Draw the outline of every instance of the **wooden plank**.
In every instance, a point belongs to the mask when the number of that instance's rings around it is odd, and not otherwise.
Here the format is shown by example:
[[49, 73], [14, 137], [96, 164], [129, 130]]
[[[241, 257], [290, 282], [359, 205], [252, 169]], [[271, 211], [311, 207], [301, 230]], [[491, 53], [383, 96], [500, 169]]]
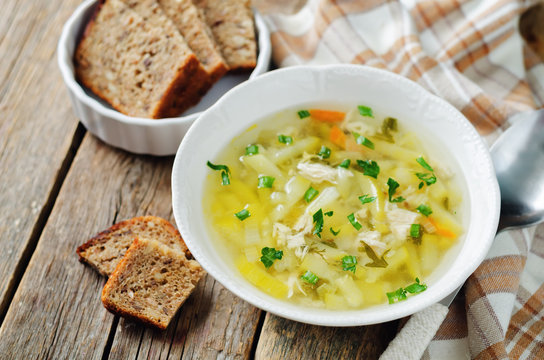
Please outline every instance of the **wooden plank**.
[[310, 325], [284, 319], [267, 313], [256, 350], [255, 359], [265, 359], [269, 360], [282, 359], [377, 359], [397, 332], [397, 322], [392, 322], [376, 325], [360, 327], [326, 327]]
[[111, 359], [141, 357], [166, 358], [168, 354], [178, 358], [183, 354], [193, 358], [201, 358], [199, 354], [217, 354], [229, 358], [247, 358], [251, 348], [251, 341], [259, 319], [259, 311], [227, 292], [210, 277], [201, 284], [183, 307], [176, 326], [165, 332], [156, 331], [122, 320], [117, 328], [111, 329], [115, 318], [105, 310], [99, 300], [104, 279], [88, 267], [78, 262], [74, 249], [87, 238], [117, 221], [139, 215], [151, 214], [171, 219], [170, 181], [172, 158], [139, 157], [107, 147], [90, 135], [86, 135], [60, 193], [54, 208], [0, 330], [0, 359], [9, 359], [13, 353], [19, 358], [75, 358], [95, 359], [102, 358], [110, 330], [115, 331]]
[[132, 322], [121, 320], [116, 332], [109, 358], [114, 359], [214, 359], [249, 359], [253, 338], [255, 334], [259, 318], [260, 311], [235, 296], [218, 283], [209, 275], [199, 283], [196, 290], [182, 307], [178, 315], [166, 332], [162, 332], [136, 325]]
[[[0, 15], [0, 22], [13, 23], [10, 27], [0, 26], [3, 38], [0, 47], [0, 79], [0, 91], [2, 95], [0, 102], [0, 173], [2, 177], [0, 183], [0, 248], [6, 251], [0, 251], [0, 323], [31, 253], [54, 199], [59, 177], [64, 177], [63, 163], [67, 157], [78, 123], [74, 116], [55, 61], [55, 49], [61, 27], [71, 6], [70, 2], [57, 0], [45, 2], [25, 2], [17, 5], [9, 0], [4, 13], [4, 1]], [[16, 20], [7, 18], [12, 15]]]
[[104, 309], [100, 301], [100, 294], [105, 280], [89, 267], [79, 263], [75, 248], [92, 235], [117, 221], [137, 215], [152, 214], [168, 218], [171, 214], [170, 197], [170, 178], [171, 158], [136, 157], [125, 152], [112, 149], [88, 134], [80, 148], [30, 262], [0, 329], [0, 358], [68, 358], [101, 359], [115, 317]]

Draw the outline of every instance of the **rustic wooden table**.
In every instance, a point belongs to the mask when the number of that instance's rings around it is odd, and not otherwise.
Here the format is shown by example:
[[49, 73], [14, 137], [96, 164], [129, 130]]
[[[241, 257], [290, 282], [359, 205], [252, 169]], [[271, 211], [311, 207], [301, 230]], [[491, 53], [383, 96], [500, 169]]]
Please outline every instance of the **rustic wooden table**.
[[[239, 299], [208, 276], [200, 282], [196, 291], [184, 305], [167, 331], [162, 332], [122, 319], [107, 312], [99, 300], [105, 279], [79, 262], [74, 249], [88, 237], [118, 221], [140, 215], [151, 214], [173, 220], [171, 204], [170, 179], [173, 157], [155, 157], [134, 155], [108, 146], [86, 131], [74, 115], [56, 63], [56, 47], [62, 26], [78, 4], [78, 0], [58, 0], [40, 1], [2, 0], [0, 17], [0, 359], [84, 359], [167, 358], [202, 359], [235, 358], [284, 359], [328, 359], [377, 358], [397, 331], [397, 322], [365, 327], [330, 328], [307, 325], [283, 319], [264, 312]], [[302, 1], [281, 1], [295, 8]], [[262, 0], [255, 3], [268, 10], [269, 4]]]

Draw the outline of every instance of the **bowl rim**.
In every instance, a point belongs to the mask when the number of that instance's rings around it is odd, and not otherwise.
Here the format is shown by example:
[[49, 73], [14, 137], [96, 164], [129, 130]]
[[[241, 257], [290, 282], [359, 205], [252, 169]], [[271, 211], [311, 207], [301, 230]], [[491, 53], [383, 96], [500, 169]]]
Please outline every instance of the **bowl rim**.
[[[83, 24], [80, 24], [85, 13], [92, 7], [98, 5], [98, 0], [85, 0], [77, 7], [65, 23], [62, 30], [57, 46], [57, 62], [65, 84], [78, 100], [91, 108], [100, 115], [110, 118], [127, 125], [136, 125], [150, 127], [162, 127], [174, 124], [190, 124], [196, 120], [205, 110], [184, 116], [155, 119], [129, 116], [118, 111], [107, 107], [102, 103], [86, 94], [82, 86], [77, 82], [73, 68], [73, 53], [68, 51], [68, 41], [71, 34], [75, 32], [79, 32]], [[249, 80], [266, 73], [271, 56], [271, 46], [269, 45], [270, 33], [261, 15], [254, 9], [255, 26], [258, 31], [257, 41], [258, 45], [257, 64], [249, 76]]]
[[[465, 116], [452, 105], [445, 100], [431, 93], [415, 82], [392, 72], [368, 66], [348, 64], [334, 64], [332, 65], [306, 65], [296, 66], [274, 70], [267, 73], [254, 80], [240, 84], [229, 91], [216, 103], [208, 109], [204, 113], [193, 125], [189, 130], [180, 145], [176, 154], [172, 171], [172, 201], [174, 217], [180, 232], [190, 250], [206, 271], [230, 291], [242, 299], [259, 308], [285, 318], [305, 323], [326, 326], [352, 326], [369, 325], [393, 320], [410, 315], [436, 303], [445, 298], [463, 284], [482, 262], [489, 250], [495, 237], [500, 213], [500, 192], [489, 151], [482, 138]], [[405, 86], [417, 87], [419, 92], [426, 93], [430, 100], [438, 102], [449, 111], [453, 111], [463, 127], [465, 132], [470, 135], [479, 150], [479, 154], [485, 162], [485, 174], [489, 176], [489, 193], [488, 198], [492, 206], [488, 215], [489, 222], [485, 228], [484, 235], [479, 241], [483, 244], [481, 252], [447, 283], [439, 294], [431, 292], [427, 292], [418, 297], [412, 297], [401, 303], [408, 304], [401, 309], [395, 304], [380, 316], [376, 316], [366, 320], [355, 316], [348, 318], [343, 315], [368, 312], [369, 308], [331, 311], [331, 314], [308, 316], [304, 310], [299, 313], [290, 309], [286, 311], [271, 304], [270, 296], [265, 293], [245, 280], [255, 290], [254, 294], [249, 294], [239, 290], [229, 279], [202, 255], [199, 243], [186, 228], [181, 220], [181, 209], [184, 205], [177, 202], [180, 192], [180, 167], [182, 154], [192, 152], [188, 147], [189, 141], [199, 129], [199, 124], [205, 122], [209, 115], [217, 112], [220, 108], [245, 87], [253, 87], [268, 80], [300, 69], [306, 71], [319, 73], [328, 71], [357, 69], [357, 71], [366, 71], [391, 78]], [[451, 268], [458, 259], [460, 252], [452, 261]], [[440, 281], [449, 270], [448, 270], [436, 280]], [[298, 310], [303, 308], [297, 305]]]

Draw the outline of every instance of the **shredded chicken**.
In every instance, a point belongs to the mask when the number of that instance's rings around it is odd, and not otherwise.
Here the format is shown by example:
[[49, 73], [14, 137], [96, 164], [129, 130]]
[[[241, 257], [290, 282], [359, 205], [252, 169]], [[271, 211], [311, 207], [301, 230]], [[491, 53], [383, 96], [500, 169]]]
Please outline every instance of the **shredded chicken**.
[[299, 281], [298, 280], [298, 276], [296, 275], [290, 275], [287, 281], [288, 291], [288, 298], [291, 298], [294, 293], [294, 288], [295, 284], [296, 286], [300, 292], [306, 296], [307, 295], [301, 286]]
[[358, 234], [357, 240], [361, 241], [368, 245], [375, 252], [378, 257], [382, 256], [388, 248], [388, 244], [383, 241], [381, 233], [377, 231], [365, 231], [367, 232], [362, 232]]
[[360, 134], [364, 134], [372, 130], [370, 126], [363, 122], [359, 120], [357, 110], [351, 110], [347, 115], [342, 123], [340, 127], [343, 130], [347, 130], [351, 132], [356, 132]]
[[305, 235], [312, 233], [313, 225], [313, 221], [312, 216], [304, 213], [297, 221], [293, 229], [280, 223], [274, 223], [273, 230], [273, 235], [280, 246], [286, 246], [290, 249], [295, 249], [295, 255], [302, 260], [309, 250], [309, 246], [306, 244]]
[[386, 212], [386, 217], [390, 227], [391, 231], [397, 240], [405, 240], [409, 233], [411, 225], [417, 222], [420, 216], [418, 213], [403, 209], [398, 208], [394, 208]]
[[357, 220], [361, 221], [362, 222], [367, 219], [369, 212], [368, 207], [363, 207], [363, 208], [359, 210], [354, 214]]
[[315, 183], [320, 183], [326, 181], [335, 184], [337, 183], [337, 176], [338, 174], [337, 170], [329, 166], [317, 163], [304, 162], [300, 162], [297, 166], [300, 175], [309, 180]]

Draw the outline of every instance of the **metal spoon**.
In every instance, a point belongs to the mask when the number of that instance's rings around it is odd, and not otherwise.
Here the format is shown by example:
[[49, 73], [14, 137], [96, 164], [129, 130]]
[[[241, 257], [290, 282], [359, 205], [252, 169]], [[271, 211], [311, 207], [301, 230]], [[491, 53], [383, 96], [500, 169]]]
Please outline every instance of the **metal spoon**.
[[[533, 225], [544, 222], [544, 110], [516, 114], [511, 120], [514, 124], [505, 132], [499, 138], [491, 148], [491, 154], [501, 192], [501, 214], [497, 232], [509, 229]], [[420, 359], [447, 314], [449, 306], [460, 288], [438, 303], [413, 315], [396, 337], [381, 356], [379, 360], [401, 359], [405, 360], [414, 359]]]
[[514, 123], [494, 144], [491, 149], [491, 154], [501, 193], [501, 212], [498, 231], [532, 225], [544, 221], [544, 109], [534, 112], [517, 114], [513, 119]]

